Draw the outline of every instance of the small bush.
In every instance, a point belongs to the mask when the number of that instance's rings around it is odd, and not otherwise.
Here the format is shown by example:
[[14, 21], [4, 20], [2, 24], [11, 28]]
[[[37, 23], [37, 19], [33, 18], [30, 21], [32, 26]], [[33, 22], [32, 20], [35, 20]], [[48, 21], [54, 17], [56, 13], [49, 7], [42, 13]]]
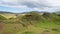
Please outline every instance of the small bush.
[[48, 18], [50, 15], [50, 13], [45, 12], [45, 14], [44, 12], [42, 16], [45, 18]]
[[45, 30], [44, 32], [51, 32], [49, 30]]
[[24, 19], [31, 21], [39, 21], [41, 19], [39, 14], [34, 12], [31, 12], [27, 14], [22, 17]]
[[54, 28], [51, 30], [55, 31], [59, 30]]
[[54, 31], [60, 32], [60, 29], [54, 28], [51, 30]]
[[33, 34], [33, 32], [25, 32], [22, 34]]

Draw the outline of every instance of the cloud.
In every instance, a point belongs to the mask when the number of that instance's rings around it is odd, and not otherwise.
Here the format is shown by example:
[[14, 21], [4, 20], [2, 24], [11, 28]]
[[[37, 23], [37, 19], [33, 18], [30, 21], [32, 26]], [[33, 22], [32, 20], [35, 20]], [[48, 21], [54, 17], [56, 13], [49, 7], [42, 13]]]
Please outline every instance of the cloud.
[[0, 0], [0, 6], [10, 7], [15, 8], [24, 8], [22, 9], [27, 8], [31, 8], [32, 10], [43, 11], [41, 10], [52, 12], [56, 11], [60, 11], [59, 8], [60, 10], [60, 0]]

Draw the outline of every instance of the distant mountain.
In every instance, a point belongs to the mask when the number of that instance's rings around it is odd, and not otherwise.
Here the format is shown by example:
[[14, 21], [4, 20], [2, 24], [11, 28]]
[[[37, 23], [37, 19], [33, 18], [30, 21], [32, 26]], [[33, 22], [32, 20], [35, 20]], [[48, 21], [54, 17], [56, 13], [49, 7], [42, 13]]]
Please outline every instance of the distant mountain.
[[30, 12], [42, 13], [46, 12], [44, 11], [32, 11], [26, 12], [18, 13], [14, 13], [6, 11], [0, 11], [0, 14], [26, 14]]
[[60, 14], [60, 11], [58, 11], [54, 13]]
[[[29, 11], [32, 12], [41, 13], [45, 13], [43, 11], [39, 12], [40, 11]], [[22, 14], [26, 14], [30, 12], [22, 12], [24, 13], [19, 13]]]
[[60, 10], [59, 12], [56, 13], [60, 14]]
[[0, 11], [0, 14], [12, 14], [12, 12], [2, 11]]

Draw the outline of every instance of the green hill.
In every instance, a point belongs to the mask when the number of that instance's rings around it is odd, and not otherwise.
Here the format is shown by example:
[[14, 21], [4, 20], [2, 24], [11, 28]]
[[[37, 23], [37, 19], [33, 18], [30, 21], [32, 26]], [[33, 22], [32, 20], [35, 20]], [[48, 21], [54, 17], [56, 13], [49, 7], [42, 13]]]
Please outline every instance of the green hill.
[[[56, 14], [56, 13], [48, 13], [48, 12], [39, 13], [39, 12], [27, 12], [27, 13], [23, 13], [24, 15], [21, 14], [0, 14], [0, 20], [2, 20], [0, 21], [0, 34], [60, 34], [60, 14]], [[41, 15], [41, 14], [43, 14]], [[11, 17], [12, 16], [12, 17]], [[8, 17], [9, 17], [9, 18]], [[8, 19], [7, 19], [8, 18]]]

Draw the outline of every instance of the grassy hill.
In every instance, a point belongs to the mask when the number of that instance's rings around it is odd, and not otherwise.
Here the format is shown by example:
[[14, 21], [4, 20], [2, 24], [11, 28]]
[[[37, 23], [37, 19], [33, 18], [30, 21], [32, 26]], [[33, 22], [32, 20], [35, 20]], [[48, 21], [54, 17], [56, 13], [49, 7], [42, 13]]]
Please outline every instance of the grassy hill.
[[[52, 13], [43, 13], [41, 16], [40, 13], [34, 12], [27, 12], [29, 13], [25, 13], [25, 15], [19, 14], [15, 15], [17, 14], [9, 14], [11, 13], [7, 14], [6, 13], [4, 14], [0, 14], [1, 15], [3, 15], [1, 16], [7, 18], [1, 21], [0, 22], [0, 34], [60, 34], [60, 16], [58, 14]], [[23, 12], [23, 14], [24, 14], [24, 13]], [[1, 17], [0, 16], [0, 18], [1, 18]]]

